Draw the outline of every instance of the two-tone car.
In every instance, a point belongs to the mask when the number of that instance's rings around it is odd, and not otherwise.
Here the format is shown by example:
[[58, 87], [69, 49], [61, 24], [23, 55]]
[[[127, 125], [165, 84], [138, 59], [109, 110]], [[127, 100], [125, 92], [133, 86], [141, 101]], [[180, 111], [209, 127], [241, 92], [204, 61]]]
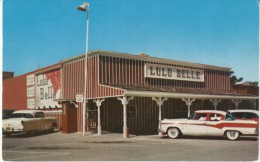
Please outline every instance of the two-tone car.
[[242, 135], [258, 135], [258, 123], [254, 121], [250, 120], [235, 120], [229, 112], [214, 110], [198, 110], [193, 114], [189, 117], [184, 119], [163, 119], [160, 123], [159, 131], [163, 134], [167, 134], [171, 138], [177, 138], [183, 135], [198, 136], [226, 136], [229, 140], [234, 140], [238, 139]]
[[57, 126], [56, 118], [50, 117], [45, 117], [45, 115], [43, 111], [39, 110], [21, 110], [17, 111], [14, 111], [9, 119], [4, 119], [2, 122], [2, 127], [3, 135], [9, 136], [13, 134], [22, 133], [31, 133], [33, 134], [37, 132], [48, 131], [53, 132]]

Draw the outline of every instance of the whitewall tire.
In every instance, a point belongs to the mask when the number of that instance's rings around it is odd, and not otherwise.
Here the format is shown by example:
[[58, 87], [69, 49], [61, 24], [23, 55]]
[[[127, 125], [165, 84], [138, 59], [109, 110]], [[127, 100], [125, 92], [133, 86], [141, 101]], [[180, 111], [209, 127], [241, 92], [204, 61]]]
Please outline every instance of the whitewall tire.
[[230, 140], [237, 140], [239, 138], [240, 134], [238, 131], [228, 130], [226, 133], [227, 138]]
[[179, 129], [177, 128], [169, 128], [167, 132], [168, 136], [173, 139], [175, 139], [179, 137], [180, 137], [181, 133]]

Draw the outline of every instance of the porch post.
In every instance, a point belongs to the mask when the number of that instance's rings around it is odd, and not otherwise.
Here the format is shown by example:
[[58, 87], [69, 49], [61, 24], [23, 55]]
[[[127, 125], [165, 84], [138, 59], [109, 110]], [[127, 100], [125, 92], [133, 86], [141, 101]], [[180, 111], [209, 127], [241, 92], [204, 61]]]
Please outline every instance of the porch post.
[[97, 99], [93, 101], [96, 103], [96, 104], [98, 108], [98, 135], [101, 135], [101, 129], [102, 131], [101, 126], [101, 115], [100, 111], [101, 105], [104, 100], [105, 99]]
[[215, 109], [216, 110], [217, 110], [217, 106], [220, 101], [221, 103], [221, 99], [210, 99], [211, 103], [212, 102]]
[[127, 125], [127, 105], [130, 100], [134, 99], [134, 98], [132, 95], [131, 97], [127, 99], [126, 95], [125, 97], [124, 95], [123, 98], [118, 97], [118, 100], [120, 100], [123, 106], [123, 123], [124, 121], [123, 130], [123, 136], [124, 138], [128, 138], [129, 137]]
[[[156, 98], [157, 97], [152, 97], [152, 100], [156, 101], [157, 104], [159, 108], [159, 122], [158, 127], [160, 130], [161, 126], [161, 107], [163, 104], [163, 102], [167, 100], [166, 96], [165, 98], [160, 97]], [[158, 134], [161, 135], [161, 132]]]
[[239, 103], [243, 101], [242, 100], [236, 99], [232, 99], [232, 101], [235, 105], [236, 109], [238, 109]]
[[193, 101], [194, 103], [195, 99], [196, 98], [190, 99], [192, 98], [182, 98], [182, 101], [184, 101], [188, 107], [188, 118], [190, 115], [190, 107]]

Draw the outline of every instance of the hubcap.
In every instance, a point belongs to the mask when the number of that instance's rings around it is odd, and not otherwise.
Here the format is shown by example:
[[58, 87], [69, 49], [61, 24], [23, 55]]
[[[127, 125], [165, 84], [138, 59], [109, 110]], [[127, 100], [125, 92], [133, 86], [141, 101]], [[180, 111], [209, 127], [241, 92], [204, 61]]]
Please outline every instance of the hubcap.
[[175, 136], [176, 134], [175, 130], [172, 130], [171, 133], [172, 136]]

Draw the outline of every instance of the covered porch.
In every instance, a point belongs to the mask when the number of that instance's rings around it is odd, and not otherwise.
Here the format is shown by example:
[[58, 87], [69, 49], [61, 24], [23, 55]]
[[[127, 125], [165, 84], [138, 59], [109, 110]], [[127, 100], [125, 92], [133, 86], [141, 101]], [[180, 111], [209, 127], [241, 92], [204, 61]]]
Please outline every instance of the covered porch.
[[[124, 91], [123, 95], [119, 96], [103, 98], [97, 98], [93, 100], [97, 108], [97, 130], [99, 136], [103, 127], [105, 129], [113, 128], [108, 126], [114, 123], [118, 129], [122, 131], [124, 139], [129, 137], [129, 133], [138, 134], [156, 134], [161, 122], [162, 118], [182, 118], [187, 117], [196, 110], [205, 109], [221, 110], [238, 109], [254, 109], [258, 110], [258, 96], [240, 96], [233, 94], [209, 94], [191, 93], [187, 93], [163, 91], [143, 90], [123, 89]], [[103, 116], [107, 113], [112, 116], [107, 116], [110, 120]]]

